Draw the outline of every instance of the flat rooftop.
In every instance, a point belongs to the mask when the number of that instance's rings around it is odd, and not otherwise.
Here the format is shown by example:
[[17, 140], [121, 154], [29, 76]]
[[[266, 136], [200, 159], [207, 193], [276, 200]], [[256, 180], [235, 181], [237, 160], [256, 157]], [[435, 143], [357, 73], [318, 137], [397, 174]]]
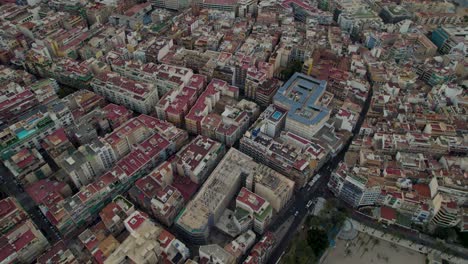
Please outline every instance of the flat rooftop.
[[274, 103], [289, 109], [288, 113], [288, 117], [298, 122], [308, 125], [314, 125], [318, 123], [329, 114], [329, 110], [318, 103], [326, 90], [327, 82], [323, 80], [319, 80], [300, 73], [295, 73], [278, 91], [274, 97]]

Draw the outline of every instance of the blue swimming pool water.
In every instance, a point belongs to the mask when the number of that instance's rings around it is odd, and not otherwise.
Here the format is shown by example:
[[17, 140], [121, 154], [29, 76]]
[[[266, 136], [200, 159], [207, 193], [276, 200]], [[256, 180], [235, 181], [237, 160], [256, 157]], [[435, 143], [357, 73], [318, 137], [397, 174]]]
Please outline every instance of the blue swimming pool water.
[[282, 115], [281, 112], [277, 111], [275, 111], [272, 116], [272, 117], [274, 120], [278, 120], [281, 116]]
[[21, 130], [21, 131], [17, 133], [17, 136], [20, 140], [30, 135], [31, 134], [33, 134], [36, 130], [37, 129], [33, 129], [31, 130]]

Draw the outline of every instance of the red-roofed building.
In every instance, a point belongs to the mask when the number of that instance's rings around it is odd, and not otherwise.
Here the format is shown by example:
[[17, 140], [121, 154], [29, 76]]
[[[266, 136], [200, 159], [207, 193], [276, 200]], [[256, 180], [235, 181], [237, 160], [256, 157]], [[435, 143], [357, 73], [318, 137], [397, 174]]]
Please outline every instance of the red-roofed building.
[[35, 149], [30, 149], [24, 148], [19, 151], [15, 153], [8, 159], [3, 163], [10, 171], [18, 181], [26, 185], [35, 182], [39, 179], [43, 179], [50, 175], [52, 171], [48, 164], [44, 160], [40, 153]]
[[22, 222], [26, 220], [28, 217], [26, 213], [16, 200], [16, 198], [8, 197], [0, 201], [0, 234], [4, 234], [8, 231], [13, 227]]
[[159, 235], [158, 240], [162, 251], [161, 255], [164, 259], [164, 263], [172, 263], [176, 264], [179, 263], [183, 263], [186, 259], [190, 257], [190, 252], [188, 248], [171, 233], [164, 229]]
[[161, 98], [156, 106], [156, 111], [159, 119], [168, 121], [172, 123], [178, 127], [184, 127], [185, 116], [189, 111], [196, 101], [197, 97], [197, 90], [190, 87], [184, 87], [180, 90], [173, 90], [168, 92]]
[[117, 104], [122, 105], [137, 112], [147, 114], [151, 113], [158, 100], [158, 89], [152, 84], [144, 82], [140, 82], [120, 76], [119, 74], [111, 72], [103, 72], [94, 78], [91, 84], [95, 92], [105, 97], [110, 101]]
[[380, 212], [379, 221], [388, 224], [393, 224], [396, 222], [397, 218], [397, 214], [396, 210], [390, 207], [384, 206], [383, 205], [380, 209]]
[[104, 139], [112, 148], [117, 155], [118, 158], [121, 158], [130, 152], [132, 146], [141, 142], [146, 138], [151, 135], [152, 132], [148, 126], [140, 121], [138, 118], [132, 118], [117, 128], [111, 133], [107, 134]]
[[245, 259], [243, 263], [246, 264], [266, 264], [276, 244], [276, 239], [273, 233], [269, 232], [267, 232], [260, 240], [260, 241], [256, 243], [246, 259]]
[[428, 184], [414, 184], [412, 187], [422, 199], [430, 199], [431, 197], [431, 193], [430, 188]]
[[79, 264], [78, 260], [73, 254], [70, 249], [68, 249], [64, 242], [61, 240], [48, 249], [47, 251], [37, 258], [36, 263], [39, 264]]
[[233, 98], [237, 98], [239, 93], [239, 89], [237, 87], [231, 86], [226, 82], [218, 79], [212, 79], [208, 85], [205, 91], [202, 93], [197, 101], [185, 118], [186, 129], [190, 132], [196, 134], [201, 134], [201, 122], [204, 116], [213, 111], [215, 106], [219, 101], [222, 96], [228, 96]]
[[[188, 135], [185, 131], [178, 129], [171, 124], [149, 116], [141, 115], [138, 117], [130, 120], [124, 124], [104, 139], [110, 144], [114, 144], [118, 143], [117, 147], [125, 145], [129, 152], [119, 160], [104, 174], [100, 176], [93, 182], [81, 188], [80, 192], [60, 203], [55, 206], [48, 206], [49, 211], [46, 214], [64, 237], [72, 236], [83, 224], [93, 221], [96, 217], [96, 213], [100, 211], [106, 205], [106, 201], [130, 189], [133, 185], [135, 181], [144, 176], [178, 150], [176, 146], [176, 141], [184, 142]], [[131, 133], [136, 127], [141, 128], [141, 133], [137, 134]], [[122, 153], [125, 147], [120, 149]], [[129, 141], [135, 142], [133, 145]]]
[[43, 139], [42, 146], [47, 152], [51, 158], [55, 160], [58, 157], [64, 152], [68, 150], [74, 150], [74, 148], [72, 144], [68, 139], [66, 134], [64, 128], [59, 128]]
[[118, 195], [112, 202], [108, 204], [103, 208], [99, 214], [101, 219], [103, 223], [106, 227], [114, 236], [118, 236], [125, 228], [124, 221], [128, 216], [134, 212], [134, 205], [122, 196]]
[[249, 212], [253, 216], [254, 222], [253, 228], [256, 233], [262, 234], [271, 221], [272, 215], [272, 208], [268, 201], [244, 187], [242, 187], [236, 199], [236, 208], [240, 208]]
[[67, 197], [71, 196], [72, 192], [68, 184], [63, 182], [54, 181], [49, 179], [42, 179], [38, 181], [27, 186], [25, 190], [29, 195], [36, 203], [38, 205], [43, 204], [45, 199], [47, 199], [50, 193], [56, 193], [63, 197]]
[[176, 154], [177, 159], [175, 165], [178, 175], [190, 178], [193, 183], [202, 184], [218, 163], [225, 153], [225, 147], [220, 143], [204, 136], [198, 136]]
[[9, 123], [13, 122], [17, 117], [26, 112], [30, 109], [39, 104], [39, 103], [34, 93], [29, 90], [24, 88], [16, 83], [6, 84], [0, 89], [0, 119], [5, 120]]
[[83, 116], [100, 106], [105, 106], [105, 101], [103, 97], [91, 91], [82, 89], [77, 91], [63, 99], [68, 103], [70, 110], [73, 114], [74, 118], [77, 118]]
[[138, 228], [146, 221], [149, 221], [148, 217], [144, 212], [138, 211], [136, 211], [130, 215], [125, 221], [124, 224], [127, 230], [131, 233], [137, 232]]
[[78, 236], [79, 239], [84, 246], [97, 263], [103, 264], [109, 255], [110, 255], [119, 247], [120, 243], [115, 239], [113, 235], [108, 235], [107, 230], [102, 222], [99, 223], [87, 229]]
[[[150, 212], [152, 216], [166, 225], [171, 226], [175, 218], [184, 205], [184, 199], [181, 193], [169, 183], [172, 182], [172, 168], [170, 168], [170, 163], [164, 163], [155, 169], [148, 175], [136, 181], [135, 186], [129, 190], [129, 194], [132, 200], [143, 208]], [[166, 180], [166, 174], [170, 174], [170, 180]]]
[[121, 105], [117, 105], [111, 103], [102, 108], [106, 113], [106, 118], [109, 122], [110, 125], [112, 129], [116, 129], [132, 117], [133, 112], [125, 107]]
[[31, 263], [40, 254], [45, 250], [48, 245], [48, 241], [43, 235], [35, 226], [31, 220], [28, 220], [16, 226], [7, 233], [0, 237], [0, 263]]

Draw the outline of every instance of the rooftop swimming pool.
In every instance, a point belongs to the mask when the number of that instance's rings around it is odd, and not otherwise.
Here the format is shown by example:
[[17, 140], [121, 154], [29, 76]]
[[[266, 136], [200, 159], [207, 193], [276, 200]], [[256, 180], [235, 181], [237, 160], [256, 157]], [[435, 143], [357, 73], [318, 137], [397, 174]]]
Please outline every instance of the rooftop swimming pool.
[[280, 119], [282, 115], [282, 113], [278, 111], [275, 111], [272, 115], [271, 117], [276, 121]]
[[17, 137], [21, 140], [36, 132], [36, 129], [32, 129], [30, 130], [22, 130], [17, 133]]

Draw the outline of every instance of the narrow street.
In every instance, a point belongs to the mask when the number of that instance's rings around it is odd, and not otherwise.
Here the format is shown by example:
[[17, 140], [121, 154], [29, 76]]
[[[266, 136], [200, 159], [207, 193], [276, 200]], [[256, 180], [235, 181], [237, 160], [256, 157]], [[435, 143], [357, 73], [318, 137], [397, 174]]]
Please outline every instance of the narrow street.
[[16, 198], [19, 203], [27, 213], [28, 213], [32, 220], [41, 231], [48, 240], [51, 245], [60, 239], [60, 235], [53, 225], [50, 223], [35, 204], [34, 200], [25, 192], [21, 184], [17, 183], [16, 180], [9, 170], [0, 162], [0, 173], [1, 181], [0, 190], [5, 193], [12, 197]]

